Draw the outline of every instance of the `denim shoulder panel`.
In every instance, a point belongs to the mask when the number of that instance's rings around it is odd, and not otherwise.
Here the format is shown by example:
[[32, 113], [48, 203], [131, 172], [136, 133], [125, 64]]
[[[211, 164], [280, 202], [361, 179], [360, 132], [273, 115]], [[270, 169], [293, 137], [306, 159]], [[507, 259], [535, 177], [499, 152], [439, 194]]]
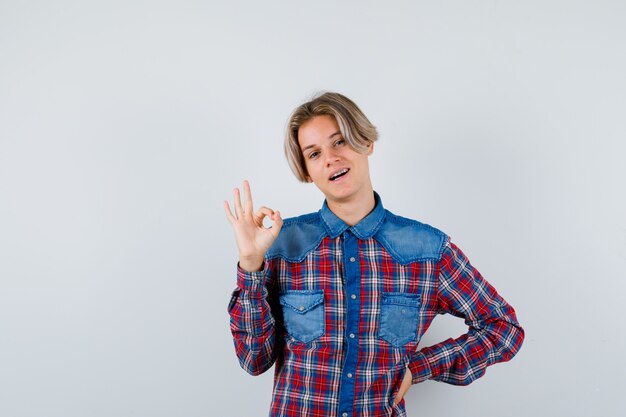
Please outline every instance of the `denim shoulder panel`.
[[322, 223], [318, 212], [307, 214], [292, 218], [285, 219], [281, 230], [278, 237], [265, 256], [269, 259], [279, 257], [291, 262], [300, 262], [313, 250], [318, 247], [320, 243], [327, 234], [326, 230]]
[[385, 221], [374, 237], [399, 264], [407, 264], [418, 261], [433, 260], [437, 261], [441, 259], [444, 246], [449, 237], [441, 231], [431, 226], [418, 221], [398, 216], [386, 211]]

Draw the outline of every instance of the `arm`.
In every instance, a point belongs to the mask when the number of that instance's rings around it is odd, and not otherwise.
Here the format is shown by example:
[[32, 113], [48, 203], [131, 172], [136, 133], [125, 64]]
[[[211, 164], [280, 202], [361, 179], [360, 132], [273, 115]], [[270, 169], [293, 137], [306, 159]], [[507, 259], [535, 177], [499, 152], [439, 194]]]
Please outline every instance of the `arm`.
[[268, 299], [268, 291], [265, 278], [269, 276], [267, 267], [257, 272], [247, 272], [238, 265], [237, 278], [238, 285], [231, 298], [228, 309], [230, 316], [230, 325], [235, 347], [236, 353], [242, 368], [252, 375], [258, 375], [264, 372], [272, 366], [276, 358], [276, 343], [275, 322]]
[[[238, 188], [234, 190], [234, 202], [235, 214], [232, 213], [228, 202], [223, 202], [227, 218], [233, 227], [239, 251], [239, 260], [237, 276], [238, 287], [233, 293], [228, 308], [236, 352], [242, 367], [251, 374], [257, 375], [270, 368], [276, 358], [274, 320], [268, 300], [267, 282], [269, 277], [270, 261], [263, 262], [264, 256], [276, 238], [282, 226], [282, 219], [279, 212], [263, 207], [254, 214], [249, 183], [244, 181], [244, 204], [242, 206]], [[275, 222], [272, 228], [263, 227], [263, 219], [267, 216]]]
[[469, 262], [467, 258], [457, 246], [448, 241], [445, 246], [438, 270], [438, 307], [440, 313], [448, 313], [465, 319], [465, 323], [469, 326], [469, 332], [456, 339], [449, 339], [433, 346], [422, 349], [412, 355], [409, 367], [412, 373], [413, 384], [428, 379], [433, 379], [455, 385], [466, 385], [484, 375], [487, 366], [509, 360], [519, 351], [524, 338], [524, 332], [517, 320], [514, 309], [509, 305]]

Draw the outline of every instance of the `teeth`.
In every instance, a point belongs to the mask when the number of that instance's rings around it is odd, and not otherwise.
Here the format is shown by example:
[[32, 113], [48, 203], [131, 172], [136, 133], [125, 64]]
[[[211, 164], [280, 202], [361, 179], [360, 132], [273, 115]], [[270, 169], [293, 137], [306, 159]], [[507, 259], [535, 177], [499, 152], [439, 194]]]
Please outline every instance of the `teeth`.
[[332, 180], [345, 173], [349, 170], [346, 169], [344, 169], [331, 176], [331, 180]]

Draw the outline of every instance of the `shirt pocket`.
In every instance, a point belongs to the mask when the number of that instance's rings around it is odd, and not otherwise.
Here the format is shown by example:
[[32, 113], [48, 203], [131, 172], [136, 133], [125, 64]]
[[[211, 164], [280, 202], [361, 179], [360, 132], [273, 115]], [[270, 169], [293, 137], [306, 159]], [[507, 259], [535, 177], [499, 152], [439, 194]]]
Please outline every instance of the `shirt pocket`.
[[304, 343], [308, 343], [320, 337], [325, 333], [324, 295], [323, 290], [307, 290], [299, 291], [293, 290], [282, 293], [279, 297], [279, 301], [282, 307], [283, 313], [283, 318], [288, 334], [297, 340]]
[[420, 298], [420, 294], [400, 293], [383, 293], [381, 300], [381, 310], [379, 330], [379, 337], [388, 343], [395, 347], [400, 347], [417, 339], [417, 332], [419, 316]]

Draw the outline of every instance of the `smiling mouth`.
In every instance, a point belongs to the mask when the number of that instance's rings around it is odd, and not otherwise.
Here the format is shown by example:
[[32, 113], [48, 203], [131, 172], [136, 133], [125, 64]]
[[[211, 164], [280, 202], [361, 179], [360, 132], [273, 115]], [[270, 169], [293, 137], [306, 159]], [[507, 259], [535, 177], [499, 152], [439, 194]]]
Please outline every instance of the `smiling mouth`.
[[332, 175], [329, 179], [331, 181], [335, 181], [343, 176], [348, 173], [349, 169], [346, 168], [339, 171]]

